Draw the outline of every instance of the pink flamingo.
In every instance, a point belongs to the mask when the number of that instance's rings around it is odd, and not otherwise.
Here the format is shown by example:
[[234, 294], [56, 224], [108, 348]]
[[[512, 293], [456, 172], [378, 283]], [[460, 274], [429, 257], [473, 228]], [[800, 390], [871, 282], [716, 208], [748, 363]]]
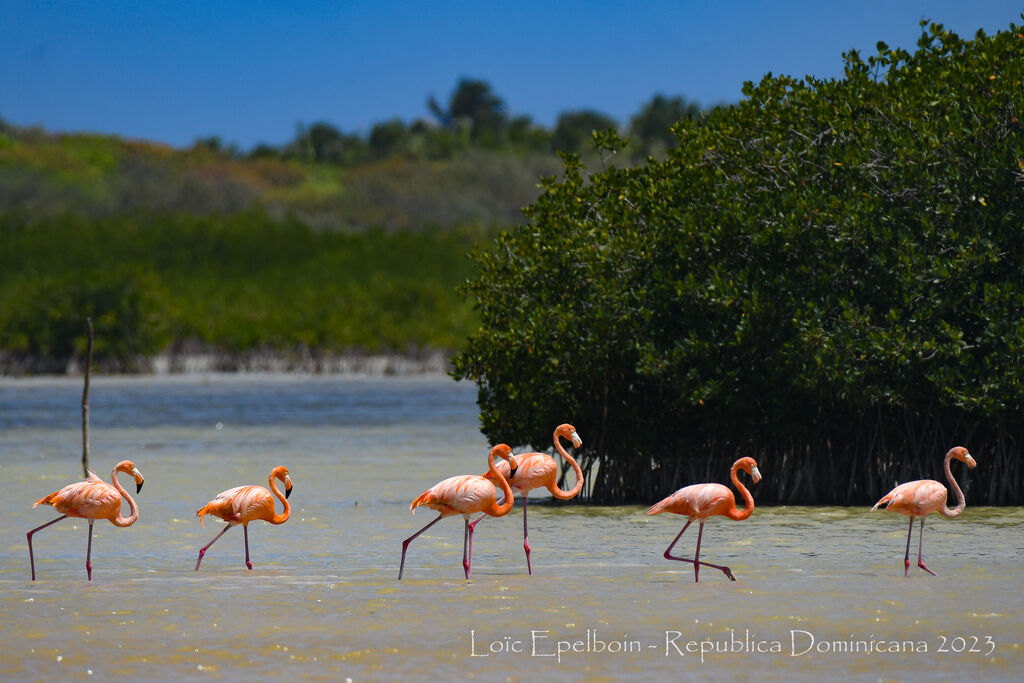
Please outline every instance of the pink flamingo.
[[950, 460], [954, 458], [963, 462], [971, 469], [976, 466], [976, 462], [966, 448], [958, 446], [948, 450], [944, 460], [944, 470], [946, 478], [952, 487], [957, 499], [957, 506], [951, 510], [946, 505], [947, 491], [944, 485], [934, 480], [917, 480], [898, 485], [875, 504], [872, 510], [884, 505], [886, 510], [910, 516], [905, 560], [905, 577], [908, 576], [910, 563], [909, 556], [911, 536], [915, 517], [920, 517], [918, 567], [933, 575], [937, 574], [925, 566], [922, 559], [923, 539], [923, 531], [926, 516], [937, 511], [943, 516], [951, 519], [959, 517], [965, 508], [965, 497], [950, 470]]
[[[738, 471], [743, 468], [752, 478], [754, 484], [759, 483], [761, 476], [754, 458], [744, 457], [736, 461], [731, 467], [731, 480], [734, 486], [741, 494], [745, 502], [745, 509], [737, 510], [735, 498], [731, 490], [725, 486], [717, 483], [709, 483], [697, 484], [684, 487], [649, 508], [647, 515], [658, 514], [665, 511], [687, 516], [688, 520], [682, 529], [665, 551], [663, 556], [667, 559], [692, 563], [694, 567], [695, 582], [699, 581], [699, 566], [703, 565], [721, 570], [732, 581], [736, 580], [729, 567], [699, 561], [700, 550], [703, 528], [708, 516], [721, 515], [734, 520], [746, 520], [754, 511], [754, 501], [751, 494], [741, 483], [738, 478]], [[694, 520], [699, 520], [700, 525], [695, 555], [694, 559], [672, 556], [671, 550]]]
[[[30, 555], [31, 577], [35, 581], [34, 559], [32, 543], [33, 534], [68, 517], [87, 518], [89, 526], [86, 565], [88, 580], [91, 581], [91, 547], [93, 526], [96, 519], [105, 518], [118, 527], [129, 527], [138, 519], [139, 511], [137, 504], [117, 480], [117, 473], [123, 472], [133, 476], [137, 486], [137, 494], [141, 491], [144, 481], [143, 476], [133, 462], [126, 460], [117, 463], [111, 474], [113, 486], [98, 478], [91, 470], [84, 481], [71, 484], [36, 501], [33, 507], [43, 504], [51, 505], [63, 515], [26, 533]], [[122, 498], [128, 501], [130, 509], [129, 517], [121, 517], [121, 502]]]
[[487, 477], [476, 475], [459, 475], [443, 480], [413, 500], [410, 507], [414, 514], [417, 507], [423, 505], [439, 511], [439, 516], [411, 536], [403, 541], [401, 562], [398, 580], [402, 578], [407, 549], [412, 541], [443, 518], [461, 513], [465, 520], [463, 565], [466, 579], [470, 578], [472, 554], [472, 536], [476, 522], [470, 523], [470, 516], [478, 511], [497, 518], [511, 511], [514, 502], [513, 493], [506, 478], [496, 469], [495, 459], [499, 457], [513, 464], [511, 447], [500, 443], [491, 449], [488, 459], [489, 470], [503, 491], [506, 500], [499, 506], [497, 502], [497, 494], [494, 484]]
[[[219, 517], [228, 523], [209, 543], [200, 549], [195, 569], [197, 572], [206, 550], [231, 527], [241, 524], [244, 530], [245, 562], [247, 569], [252, 570], [249, 552], [247, 527], [249, 522], [255, 520], [264, 520], [275, 525], [284, 523], [290, 516], [291, 509], [287, 500], [292, 490], [292, 484], [287, 467], [279, 466], [273, 469], [268, 478], [270, 490], [258, 485], [251, 485], [236, 487], [223, 492], [196, 512], [205, 528], [203, 517], [208, 513]], [[282, 514], [276, 514], [271, 491], [283, 504]], [[276, 486], [275, 479], [279, 480], [285, 484], [285, 492], [283, 496]]]
[[[532, 575], [531, 556], [531, 548], [528, 542], [527, 513], [528, 495], [531, 490], [543, 487], [547, 488], [555, 499], [568, 500], [578, 495], [583, 488], [583, 473], [578, 463], [561, 445], [560, 438], [569, 439], [575, 448], [581, 448], [582, 442], [575, 429], [571, 424], [561, 424], [555, 430], [553, 436], [554, 447], [572, 467], [576, 476], [576, 483], [569, 491], [563, 491], [557, 486], [558, 465], [554, 458], [545, 453], [534, 452], [515, 455], [516, 468], [514, 472], [506, 462], [497, 463], [497, 471], [508, 480], [512, 488], [521, 495], [523, 506], [523, 525], [524, 547], [528, 568], [528, 573]], [[489, 472], [483, 476], [493, 479]], [[483, 514], [474, 523], [481, 521]]]

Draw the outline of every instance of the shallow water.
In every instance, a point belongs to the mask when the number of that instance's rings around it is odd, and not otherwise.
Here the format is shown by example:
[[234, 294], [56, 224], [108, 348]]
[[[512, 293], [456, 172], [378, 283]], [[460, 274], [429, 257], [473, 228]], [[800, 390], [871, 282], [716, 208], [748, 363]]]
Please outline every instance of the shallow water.
[[[821, 679], [839, 672], [858, 680], [1017, 680], [1024, 664], [1024, 509], [969, 507], [959, 520], [928, 519], [924, 561], [940, 575], [932, 578], [912, 565], [910, 578], [903, 577], [906, 518], [859, 508], [759, 508], [746, 522], [712, 519], [705, 528], [702, 559], [731, 566], [737, 583], [706, 567], [695, 585], [692, 568], [661, 557], [684, 521], [673, 515], [646, 517], [641, 506], [611, 508], [530, 504], [529, 515], [534, 576], [526, 576], [519, 506], [507, 518], [484, 520], [475, 534], [472, 580], [462, 578], [462, 519], [444, 519], [410, 546], [403, 582], [396, 581], [401, 541], [433, 518], [429, 509], [412, 516], [408, 501], [444, 476], [485, 471], [487, 444], [477, 429], [475, 387], [441, 378], [206, 377], [94, 380], [91, 398], [92, 464], [104, 479], [117, 461], [131, 457], [146, 476], [139, 521], [127, 530], [96, 522], [91, 583], [85, 580], [86, 523], [68, 519], [34, 536], [38, 582], [30, 582], [25, 533], [56, 515], [32, 501], [80, 477], [80, 379], [0, 380], [0, 453], [7, 493], [0, 499], [0, 649], [6, 677], [13, 680], [87, 679], [91, 677], [196, 680], [270, 679], [393, 680], [418, 675], [486, 680], [574, 680]], [[294, 483], [292, 519], [280, 527], [257, 522], [249, 527], [254, 572], [245, 570], [241, 530], [232, 529], [209, 550], [198, 573], [193, 571], [197, 552], [222, 526], [214, 519], [203, 529], [193, 511], [224, 489], [246, 483], [262, 483], [276, 464], [289, 466]], [[696, 538], [691, 528], [677, 550], [691, 555]]]

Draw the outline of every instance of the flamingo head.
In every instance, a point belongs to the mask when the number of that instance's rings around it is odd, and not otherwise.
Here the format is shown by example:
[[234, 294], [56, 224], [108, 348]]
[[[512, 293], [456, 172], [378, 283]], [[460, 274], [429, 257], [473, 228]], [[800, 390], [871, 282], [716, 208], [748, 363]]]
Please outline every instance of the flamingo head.
[[115, 468], [115, 473], [120, 472], [128, 473], [135, 479], [136, 485], [136, 494], [140, 492], [144, 482], [143, 476], [134, 463], [128, 460], [124, 460], [117, 464]]
[[967, 465], [969, 469], [973, 469], [976, 465], [976, 462], [966, 448], [961, 446], [956, 446], [948, 454], [953, 458], [962, 461]]
[[737, 461], [733, 466], [745, 470], [751, 477], [754, 484], [758, 483], [762, 478], [755, 460], [750, 457], [744, 457]]
[[[493, 446], [490, 453], [490, 459], [500, 458], [505, 460], [509, 465], [509, 472], [507, 476], [503, 474], [507, 478], [514, 476], [518, 466], [510, 446], [504, 443]], [[483, 476], [488, 476], [488, 472]]]
[[293, 485], [287, 468], [283, 466], [278, 466], [271, 472], [271, 479], [276, 478], [284, 484], [285, 488], [285, 498], [287, 499], [291, 493]]
[[582, 441], [575, 429], [571, 424], [566, 423], [559, 426], [555, 431], [555, 437], [561, 437], [571, 440], [574, 448], [580, 448], [582, 445]]
[[514, 468], [515, 464], [514, 456], [511, 447], [503, 443], [494, 446], [491, 450], [491, 456], [495, 458], [501, 458], [505, 460]]

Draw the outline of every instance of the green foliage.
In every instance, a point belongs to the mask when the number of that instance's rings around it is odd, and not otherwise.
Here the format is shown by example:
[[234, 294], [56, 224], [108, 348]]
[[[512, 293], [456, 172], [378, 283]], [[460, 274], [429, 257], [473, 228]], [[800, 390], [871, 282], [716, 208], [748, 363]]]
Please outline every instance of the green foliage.
[[469, 276], [471, 265], [464, 256], [474, 234], [453, 230], [437, 234], [372, 230], [356, 234], [318, 232], [295, 220], [275, 220], [260, 211], [225, 216], [198, 217], [181, 214], [164, 214], [98, 219], [71, 217], [31, 223], [7, 215], [0, 220], [0, 349], [25, 356], [57, 360], [56, 368], [83, 351], [84, 317], [92, 316], [96, 325], [98, 360], [110, 359], [113, 366], [132, 370], [139, 355], [152, 355], [170, 344], [194, 340], [224, 350], [306, 347], [327, 351], [358, 349], [377, 351], [457, 347], [477, 322], [468, 302], [455, 294], [455, 284]]
[[508, 121], [505, 103], [501, 97], [494, 93], [488, 83], [479, 79], [461, 78], [450, 98], [446, 108], [442, 108], [433, 97], [428, 99], [428, 107], [444, 128], [451, 130], [466, 130], [470, 141], [488, 147], [496, 147], [500, 145]]
[[972, 503], [1022, 503], [1024, 476], [1015, 448], [1024, 436], [1024, 377], [1019, 362], [1024, 346], [1024, 238], [1021, 230], [1024, 153], [1020, 120], [1024, 112], [1024, 40], [1018, 28], [968, 41], [931, 24], [912, 53], [881, 45], [868, 61], [850, 52], [842, 80], [801, 80], [781, 76], [746, 84], [743, 103], [673, 127], [679, 145], [662, 161], [588, 175], [576, 157], [567, 157], [565, 178], [545, 182], [543, 196], [527, 210], [529, 224], [501, 234], [494, 249], [475, 253], [481, 272], [465, 286], [476, 301], [483, 325], [456, 360], [456, 375], [478, 381], [484, 431], [492, 441], [547, 443], [551, 426], [570, 419], [585, 437], [587, 466], [598, 467], [593, 496], [603, 501], [650, 500], [688, 482], [720, 479], [736, 456], [756, 456], [766, 477], [759, 498], [767, 502], [867, 503], [897, 481], [938, 474], [939, 457], [961, 441], [981, 456]]
[[588, 148], [594, 132], [617, 128], [618, 124], [614, 119], [602, 113], [591, 110], [583, 110], [562, 113], [558, 118], [555, 129], [552, 134], [551, 144], [554, 149], [561, 152], [578, 153]]
[[668, 97], [660, 93], [651, 98], [630, 121], [629, 133], [639, 155], [648, 156], [652, 155], [661, 157], [669, 149], [676, 145], [671, 129], [674, 124], [683, 119], [697, 120], [701, 113], [699, 106], [680, 97]]
[[136, 370], [139, 357], [157, 353], [169, 340], [166, 323], [159, 315], [159, 306], [164, 295], [154, 275], [138, 268], [117, 267], [113, 270], [82, 267], [78, 269], [40, 276], [32, 272], [14, 278], [4, 315], [0, 317], [0, 347], [21, 356], [59, 360], [82, 356], [87, 346], [86, 317], [93, 318], [96, 335], [94, 354], [98, 361], [125, 370]]

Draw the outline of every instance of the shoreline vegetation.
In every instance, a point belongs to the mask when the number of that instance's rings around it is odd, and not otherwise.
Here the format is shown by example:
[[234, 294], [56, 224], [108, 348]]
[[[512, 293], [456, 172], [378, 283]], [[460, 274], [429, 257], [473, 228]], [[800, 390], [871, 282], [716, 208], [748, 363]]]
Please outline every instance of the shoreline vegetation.
[[[278, 374], [385, 377], [390, 376], [447, 375], [452, 368], [450, 350], [432, 349], [411, 349], [404, 352], [368, 352], [360, 350], [330, 352], [304, 347], [285, 350], [264, 348], [233, 352], [195, 345], [187, 349], [172, 349], [150, 356], [137, 356], [131, 359], [131, 369], [127, 368], [121, 360], [111, 359], [95, 364], [93, 372], [104, 375], [141, 376], [185, 376], [215, 373], [259, 374]], [[0, 379], [51, 376], [78, 377], [84, 373], [84, 359], [80, 357], [61, 358], [30, 356], [0, 351]]]
[[[509, 111], [505, 102], [484, 81], [462, 78], [444, 103], [428, 98], [429, 116], [409, 124], [396, 119], [376, 124], [367, 136], [344, 133], [325, 121], [299, 126], [292, 141], [278, 147], [261, 144], [246, 152], [217, 138], [200, 138], [188, 149], [91, 133], [57, 133], [0, 122], [0, 375], [73, 374], [85, 349], [85, 318], [96, 322], [95, 361], [100, 372], [152, 374], [201, 370], [405, 374], [451, 370], [448, 357], [462, 348], [480, 322], [471, 301], [457, 290], [476, 270], [467, 253], [490, 246], [499, 232], [525, 224], [522, 208], [537, 200], [545, 181], [564, 170], [555, 150], [577, 153], [594, 165], [603, 164], [591, 142], [592, 131], [621, 125], [594, 110], [565, 112], [551, 131]], [[633, 164], [672, 147], [671, 123], [701, 114], [696, 104], [657, 93], [629, 122]]]

